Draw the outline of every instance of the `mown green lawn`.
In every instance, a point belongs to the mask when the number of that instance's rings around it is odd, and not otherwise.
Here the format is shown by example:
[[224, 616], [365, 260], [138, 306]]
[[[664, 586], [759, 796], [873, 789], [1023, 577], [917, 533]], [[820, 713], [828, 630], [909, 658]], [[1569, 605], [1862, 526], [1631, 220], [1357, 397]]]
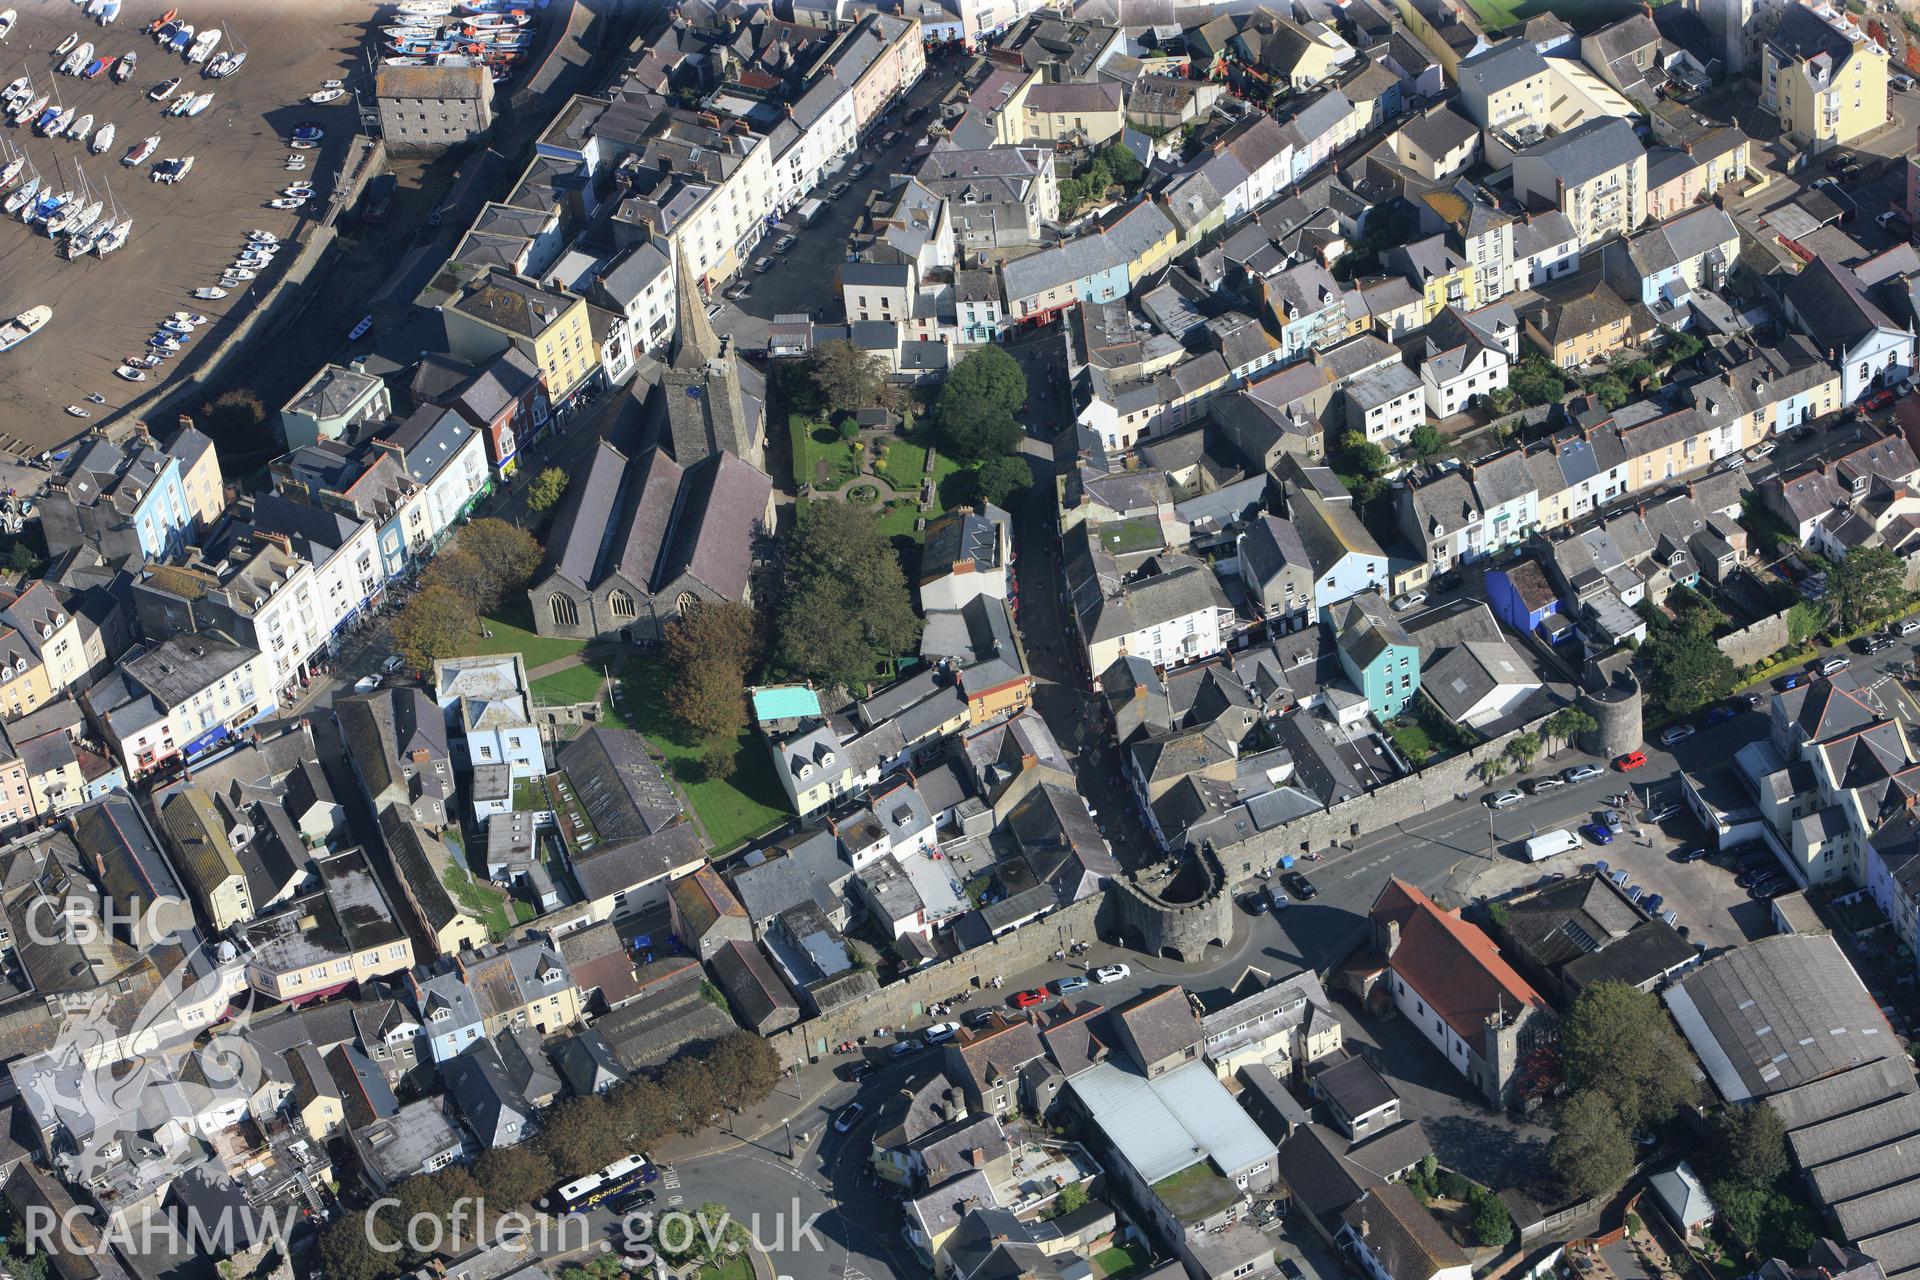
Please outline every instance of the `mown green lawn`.
[[[1524, 24], [1529, 18], [1550, 12], [1583, 34], [1637, 10], [1642, 6], [1634, 0], [1468, 0], [1472, 9], [1489, 28], [1504, 28]], [[1653, 0], [1657, 4], [1667, 0]]]
[[495, 615], [484, 620], [483, 625], [490, 634], [484, 637], [476, 634], [462, 656], [521, 653], [529, 670], [577, 654], [586, 642], [579, 640], [535, 635], [529, 603], [523, 598], [504, 603]]
[[783, 822], [789, 815], [785, 795], [774, 776], [772, 759], [758, 735], [743, 729], [733, 740], [735, 770], [729, 778], [711, 778], [699, 760], [710, 743], [683, 740], [686, 733], [665, 710], [663, 695], [668, 673], [663, 663], [643, 659], [631, 661], [619, 674], [615, 699], [609, 710], [609, 722], [641, 732], [665, 759], [664, 769], [675, 779], [705, 827], [718, 855]]
[[1103, 1280], [1123, 1280], [1146, 1266], [1150, 1259], [1148, 1251], [1136, 1242], [1130, 1241], [1101, 1251], [1091, 1259], [1094, 1268]]
[[857, 473], [857, 462], [848, 442], [842, 441], [834, 429], [795, 413], [789, 417], [789, 430], [796, 487], [806, 483], [823, 492], [835, 490]]
[[548, 705], [600, 701], [605, 691], [602, 672], [598, 666], [580, 665], [531, 681], [531, 691], [537, 704]]
[[491, 885], [480, 883], [463, 867], [448, 865], [442, 873], [443, 884], [463, 909], [486, 928], [493, 939], [503, 938], [511, 928], [506, 895]]

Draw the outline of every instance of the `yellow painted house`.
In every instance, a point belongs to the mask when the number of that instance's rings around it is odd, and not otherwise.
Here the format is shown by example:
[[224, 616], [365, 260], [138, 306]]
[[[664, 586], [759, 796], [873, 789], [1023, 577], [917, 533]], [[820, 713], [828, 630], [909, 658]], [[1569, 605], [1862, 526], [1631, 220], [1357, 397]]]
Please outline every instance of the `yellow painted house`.
[[591, 332], [585, 300], [571, 293], [549, 289], [504, 270], [493, 269], [480, 276], [441, 308], [451, 354], [478, 365], [514, 346], [534, 362], [542, 374], [551, 400], [563, 401], [599, 369], [599, 346]]
[[1815, 153], [1848, 143], [1881, 127], [1887, 120], [1888, 54], [1848, 15], [1843, 15], [1826, 5], [1790, 5], [1764, 50], [1760, 104], [1776, 114], [1789, 141]]
[[1428, 323], [1450, 304], [1471, 309], [1479, 298], [1475, 264], [1450, 245], [1444, 231], [1391, 251], [1387, 259], [1389, 267], [1404, 274], [1421, 296], [1422, 324]]

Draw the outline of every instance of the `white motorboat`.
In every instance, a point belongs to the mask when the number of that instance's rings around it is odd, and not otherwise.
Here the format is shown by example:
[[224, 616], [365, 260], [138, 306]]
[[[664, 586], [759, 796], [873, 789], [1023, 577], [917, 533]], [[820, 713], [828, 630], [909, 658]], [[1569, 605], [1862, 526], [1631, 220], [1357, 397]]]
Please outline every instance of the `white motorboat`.
[[205, 73], [209, 78], [218, 79], [229, 77], [241, 69], [247, 59], [247, 52], [243, 50], [230, 50], [216, 58]]
[[65, 136], [72, 138], [84, 138], [91, 132], [96, 118], [91, 112], [78, 117], [65, 131]]
[[157, 333], [148, 339], [148, 346], [154, 350], [172, 353], [180, 350], [181, 345], [177, 338], [171, 335]]
[[94, 246], [95, 255], [103, 258], [126, 243], [129, 236], [132, 224], [132, 219], [122, 219], [100, 235]]
[[156, 182], [176, 183], [184, 179], [190, 172], [195, 159], [193, 155], [184, 157], [170, 158], [154, 168], [152, 180]]
[[252, 229], [247, 234], [247, 239], [252, 242], [268, 244], [277, 244], [280, 238], [275, 234], [263, 229]]
[[226, 277], [238, 281], [248, 281], [256, 279], [257, 275], [254, 271], [246, 269], [229, 269], [224, 274], [223, 285]]
[[89, 42], [82, 42], [68, 53], [60, 65], [60, 73], [66, 75], [75, 75], [91, 63], [94, 55], [94, 46]]
[[79, 41], [78, 33], [72, 33], [55, 48], [54, 53], [55, 57], [66, 55], [76, 46]]
[[202, 65], [210, 58], [221, 39], [221, 30], [216, 27], [202, 31], [194, 40], [186, 56], [189, 63], [193, 65]]
[[151, 369], [156, 367], [161, 363], [160, 358], [152, 354], [143, 354], [133, 357], [126, 358], [122, 364], [138, 369]]
[[184, 323], [171, 320], [162, 322], [160, 327], [163, 331], [185, 337], [191, 336], [193, 332], [193, 326]]
[[17, 20], [17, 13], [15, 9], [10, 8], [0, 12], [0, 39], [5, 39], [10, 33]]
[[189, 102], [184, 114], [190, 117], [197, 117], [210, 107], [214, 99], [214, 93], [208, 92], [193, 97]]
[[194, 289], [191, 296], [203, 300], [218, 300], [228, 296], [228, 290], [213, 286], [204, 286]]
[[344, 88], [335, 87], [320, 90], [310, 95], [308, 100], [311, 104], [320, 105], [335, 101], [345, 96]]
[[281, 197], [267, 202], [266, 207], [278, 210], [292, 210], [301, 208], [307, 201], [303, 198]]
[[30, 91], [32, 82], [30, 76], [24, 74], [8, 84], [4, 90], [0, 92], [0, 101], [10, 106], [21, 97]]
[[27, 158], [23, 152], [11, 161], [0, 167], [0, 189], [10, 186], [26, 168]]
[[157, 86], [147, 94], [151, 100], [157, 102], [164, 102], [180, 84], [181, 80], [177, 77], [168, 80]]
[[122, 163], [129, 167], [135, 167], [143, 163], [155, 153], [161, 141], [160, 135], [150, 135], [135, 146], [122, 158]]
[[95, 134], [89, 146], [91, 153], [95, 155], [104, 154], [113, 144], [115, 136], [115, 126], [111, 121], [101, 127]]
[[27, 99], [14, 109], [10, 119], [17, 125], [37, 118], [46, 107], [49, 101], [49, 94], [41, 93]]
[[58, 137], [67, 130], [77, 116], [77, 108], [67, 107], [62, 109], [47, 125], [43, 131], [44, 136], [51, 137]]
[[12, 320], [0, 325], [0, 353], [9, 350], [25, 341], [41, 330], [52, 318], [52, 308], [45, 306], [37, 306], [17, 315]]
[[148, 375], [144, 370], [124, 364], [115, 369], [115, 375], [127, 381], [137, 383], [146, 381]]
[[82, 419], [90, 419], [92, 415], [91, 411], [79, 405], [70, 404], [66, 406], [64, 411], [70, 416]]
[[454, 7], [450, 0], [405, 0], [396, 7], [397, 14], [409, 17], [430, 18], [446, 18], [452, 15]]
[[137, 66], [137, 51], [130, 51], [122, 57], [115, 65], [111, 74], [116, 83], [123, 83], [130, 79]]
[[178, 311], [170, 315], [170, 319], [196, 327], [208, 323], [208, 317], [194, 312]]

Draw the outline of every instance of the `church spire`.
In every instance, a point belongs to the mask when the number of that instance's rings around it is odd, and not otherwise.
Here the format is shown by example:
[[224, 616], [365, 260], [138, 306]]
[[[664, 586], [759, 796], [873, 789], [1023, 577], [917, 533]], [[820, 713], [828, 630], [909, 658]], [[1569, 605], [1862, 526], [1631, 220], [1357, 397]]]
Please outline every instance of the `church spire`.
[[676, 305], [677, 309], [677, 327], [671, 362], [674, 368], [697, 368], [717, 358], [721, 350], [721, 345], [712, 328], [705, 310], [703, 298], [692, 273], [689, 254], [684, 249], [677, 249]]

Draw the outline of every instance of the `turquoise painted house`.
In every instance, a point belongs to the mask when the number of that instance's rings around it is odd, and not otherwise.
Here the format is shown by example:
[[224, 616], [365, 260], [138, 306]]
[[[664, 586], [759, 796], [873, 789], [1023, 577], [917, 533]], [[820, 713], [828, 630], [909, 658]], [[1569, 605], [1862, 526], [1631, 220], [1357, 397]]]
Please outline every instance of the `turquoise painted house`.
[[1420, 685], [1420, 653], [1378, 592], [1363, 592], [1327, 609], [1326, 616], [1342, 668], [1364, 698], [1373, 716], [1382, 722], [1396, 717], [1418, 693]]

